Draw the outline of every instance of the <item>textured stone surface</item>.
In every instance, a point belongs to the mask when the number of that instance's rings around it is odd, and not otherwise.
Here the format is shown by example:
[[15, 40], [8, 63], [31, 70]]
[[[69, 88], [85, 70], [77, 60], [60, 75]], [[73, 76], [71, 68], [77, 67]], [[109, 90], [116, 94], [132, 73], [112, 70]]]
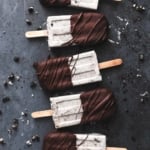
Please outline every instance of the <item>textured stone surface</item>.
[[[49, 108], [49, 96], [63, 95], [67, 93], [75, 93], [98, 86], [110, 88], [113, 91], [117, 98], [118, 111], [109, 121], [93, 123], [81, 126], [72, 127], [65, 129], [61, 129], [64, 131], [71, 131], [76, 133], [95, 132], [106, 134], [108, 139], [107, 145], [112, 146], [122, 146], [126, 147], [130, 150], [149, 150], [150, 146], [150, 129], [149, 131], [150, 123], [150, 71], [150, 50], [150, 29], [149, 25], [150, 17], [150, 10], [148, 9], [149, 1], [145, 0], [141, 1], [135, 0], [138, 5], [144, 5], [146, 9], [144, 12], [140, 12], [133, 8], [132, 7], [133, 3], [132, 0], [127, 0], [120, 3], [111, 3], [110, 0], [106, 1], [104, 0], [100, 2], [99, 9], [98, 11], [104, 13], [108, 18], [110, 25], [110, 41], [103, 44], [89, 47], [56, 48], [49, 51], [48, 52], [47, 39], [26, 40], [23, 33], [28, 30], [33, 30], [39, 28], [45, 28], [45, 22], [48, 15], [60, 15], [80, 12], [82, 9], [64, 8], [53, 8], [47, 9], [41, 6], [38, 0], [2, 0], [0, 7], [0, 89], [0, 108], [1, 112], [0, 119], [0, 138], [3, 138], [6, 144], [0, 144], [0, 150], [22, 150], [26, 149], [35, 150], [35, 149], [40, 150], [42, 145], [42, 141], [45, 134], [49, 131], [54, 131], [54, 126], [52, 121], [50, 118], [37, 120], [34, 120], [29, 116], [32, 111], [40, 110]], [[103, 82], [79, 87], [55, 93], [46, 93], [42, 91], [39, 85], [32, 66], [33, 62], [45, 59], [49, 54], [53, 57], [70, 55], [85, 51], [95, 49], [98, 56], [99, 61], [120, 57], [124, 60], [124, 65], [115, 69], [110, 69], [102, 72], [103, 78]], [[31, 146], [27, 147], [26, 142], [29, 143], [32, 139], [33, 135], [40, 135], [40, 142], [33, 142]], [[3, 82], [7, 80], [11, 73], [14, 73], [16, 77], [14, 81], [9, 83], [4, 87]], [[5, 96], [11, 98], [7, 103], [3, 103], [2, 100]], [[34, 12], [32, 13], [27, 12], [29, 7], [34, 7]], [[35, 88], [31, 88], [32, 81], [36, 81], [37, 85]], [[33, 22], [30, 26], [26, 24], [26, 18]], [[144, 59], [141, 61], [138, 56], [144, 53]], [[14, 61], [14, 57], [19, 57], [19, 63]], [[27, 113], [29, 115], [25, 115], [21, 112]], [[14, 121], [15, 117], [19, 122]]]

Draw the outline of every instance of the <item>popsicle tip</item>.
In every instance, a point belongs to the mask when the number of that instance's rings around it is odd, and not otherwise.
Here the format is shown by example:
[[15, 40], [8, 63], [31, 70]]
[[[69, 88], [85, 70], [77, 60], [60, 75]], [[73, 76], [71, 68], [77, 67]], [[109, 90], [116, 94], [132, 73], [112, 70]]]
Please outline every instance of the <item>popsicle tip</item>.
[[34, 120], [36, 118], [36, 114], [37, 113], [33, 112], [32, 111], [31, 116]]
[[28, 32], [25, 32], [25, 36], [26, 38], [30, 38], [30, 32], [26, 31]]
[[123, 64], [123, 60], [120, 58], [116, 59], [116, 61], [118, 62], [118, 66], [119, 65]]

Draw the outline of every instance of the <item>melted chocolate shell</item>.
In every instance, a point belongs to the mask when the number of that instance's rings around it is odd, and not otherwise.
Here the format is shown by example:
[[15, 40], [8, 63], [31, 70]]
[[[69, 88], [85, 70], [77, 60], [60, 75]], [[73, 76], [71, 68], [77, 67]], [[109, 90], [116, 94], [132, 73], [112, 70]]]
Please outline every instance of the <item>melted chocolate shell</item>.
[[71, 87], [72, 85], [71, 78], [71, 72], [69, 66], [69, 59], [66, 57], [62, 57], [58, 58], [55, 58], [49, 59], [45, 61], [39, 63], [35, 63], [34, 66], [36, 70], [37, 74], [40, 84], [41, 85], [43, 89], [48, 90], [63, 89], [67, 87]]
[[76, 136], [74, 134], [68, 133], [64, 133], [58, 132], [60, 133], [54, 132], [53, 133], [49, 133], [44, 139], [43, 148], [43, 150], [77, 150], [76, 145]]
[[73, 15], [72, 14], [71, 21], [71, 33], [73, 37], [73, 39], [64, 45], [66, 46], [67, 45], [77, 44], [78, 45], [91, 45], [103, 42], [104, 41], [108, 38], [108, 22], [106, 18], [103, 14], [97, 13], [79, 13], [81, 14]]
[[89, 122], [102, 120], [107, 118], [111, 116], [114, 113], [115, 109], [115, 99], [111, 91], [105, 88], [100, 88], [87, 92], [85, 92], [80, 96], [82, 104], [83, 110], [83, 116], [81, 122], [81, 123], [85, 123]]

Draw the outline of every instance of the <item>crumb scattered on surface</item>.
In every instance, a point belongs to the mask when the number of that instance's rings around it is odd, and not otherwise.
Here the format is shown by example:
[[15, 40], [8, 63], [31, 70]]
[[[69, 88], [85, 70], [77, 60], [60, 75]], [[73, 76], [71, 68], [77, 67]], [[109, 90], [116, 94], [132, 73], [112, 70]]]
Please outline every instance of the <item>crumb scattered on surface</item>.
[[10, 100], [10, 98], [8, 97], [4, 97], [3, 99], [2, 97], [2, 102], [5, 103], [9, 102]]

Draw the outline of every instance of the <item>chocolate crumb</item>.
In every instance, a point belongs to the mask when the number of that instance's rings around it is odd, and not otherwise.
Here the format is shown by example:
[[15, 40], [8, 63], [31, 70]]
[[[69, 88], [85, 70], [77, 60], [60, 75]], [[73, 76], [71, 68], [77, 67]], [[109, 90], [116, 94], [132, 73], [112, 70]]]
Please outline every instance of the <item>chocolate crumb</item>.
[[137, 8], [135, 7], [138, 5], [134, 4], [132, 6], [133, 8]]
[[14, 57], [14, 62], [19, 63], [20, 62], [20, 58], [17, 56]]
[[30, 88], [35, 89], [37, 85], [36, 82], [32, 81], [30, 84]]
[[6, 144], [3, 138], [0, 138], [0, 144], [4, 145], [5, 144]]
[[31, 14], [34, 13], [34, 6], [33, 8], [32, 6], [28, 8], [28, 12]]
[[32, 139], [33, 143], [34, 141], [39, 142], [40, 141], [40, 137], [38, 135], [34, 135], [33, 137], [32, 135]]
[[18, 82], [20, 80], [20, 76], [16, 75], [15, 77], [17, 80]]
[[18, 126], [17, 124], [12, 124], [11, 128], [12, 126], [12, 129], [17, 130]]
[[140, 12], [141, 12], [145, 11], [145, 7], [141, 5], [140, 6], [136, 6], [136, 10]]
[[12, 72], [10, 76], [8, 76], [8, 80], [12, 82], [14, 82], [15, 78], [15, 76]]
[[3, 84], [6, 89], [8, 86], [8, 82], [6, 81], [4, 81]]
[[28, 115], [26, 112], [21, 112], [21, 115], [25, 117], [29, 116]]
[[32, 144], [30, 140], [27, 140], [26, 143], [27, 146], [31, 146]]
[[144, 54], [139, 54], [139, 59], [140, 61], [144, 61]]
[[30, 26], [31, 24], [32, 26], [32, 22], [28, 19], [26, 19], [26, 24]]
[[13, 119], [13, 123], [11, 127], [13, 128], [11, 129], [17, 130], [18, 128], [19, 123], [18, 119], [14, 118], [16, 119]]
[[13, 133], [12, 129], [8, 129], [7, 131], [9, 132], [7, 133], [11, 135]]
[[4, 97], [2, 100], [3, 103], [6, 103], [10, 101], [10, 98], [8, 97]]
[[13, 85], [13, 82], [12, 81], [8, 81], [9, 86], [10, 85]]

